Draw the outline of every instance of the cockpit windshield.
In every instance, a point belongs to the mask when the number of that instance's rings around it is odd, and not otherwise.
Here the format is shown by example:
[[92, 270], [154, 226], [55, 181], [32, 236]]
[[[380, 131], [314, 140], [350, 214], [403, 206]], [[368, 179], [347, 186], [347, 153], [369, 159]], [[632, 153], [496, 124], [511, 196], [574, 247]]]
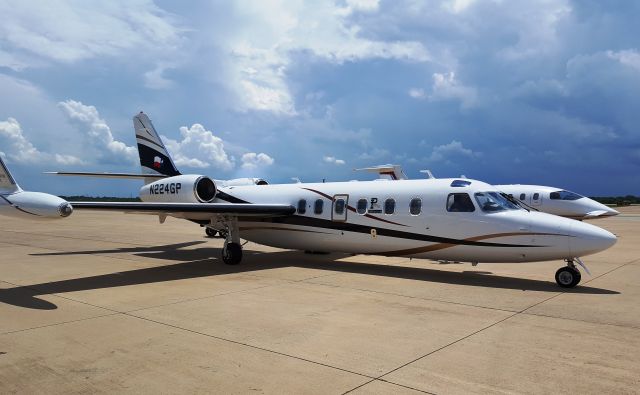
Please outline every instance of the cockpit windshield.
[[582, 198], [584, 197], [580, 195], [570, 191], [565, 190], [561, 190], [559, 191], [551, 192], [550, 195], [550, 199], [555, 200], [577, 200]]
[[499, 192], [477, 192], [474, 196], [479, 206], [483, 211], [488, 212], [496, 212], [508, 210], [516, 210], [520, 208], [513, 203], [512, 203], [499, 194]]

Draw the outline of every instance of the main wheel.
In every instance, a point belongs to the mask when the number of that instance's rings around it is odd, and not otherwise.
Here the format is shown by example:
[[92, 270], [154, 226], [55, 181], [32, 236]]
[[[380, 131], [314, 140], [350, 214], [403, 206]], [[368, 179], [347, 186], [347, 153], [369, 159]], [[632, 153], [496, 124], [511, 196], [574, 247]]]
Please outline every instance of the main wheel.
[[569, 266], [566, 266], [561, 268], [556, 272], [555, 277], [557, 283], [560, 287], [567, 288], [572, 288], [576, 286], [580, 282], [581, 278], [580, 272], [576, 269]]
[[209, 227], [206, 227], [205, 230], [206, 235], [209, 237], [215, 237], [218, 232], [216, 230]]
[[226, 243], [222, 251], [222, 258], [225, 264], [230, 265], [235, 265], [241, 262], [242, 256], [242, 248], [240, 244], [234, 243]]

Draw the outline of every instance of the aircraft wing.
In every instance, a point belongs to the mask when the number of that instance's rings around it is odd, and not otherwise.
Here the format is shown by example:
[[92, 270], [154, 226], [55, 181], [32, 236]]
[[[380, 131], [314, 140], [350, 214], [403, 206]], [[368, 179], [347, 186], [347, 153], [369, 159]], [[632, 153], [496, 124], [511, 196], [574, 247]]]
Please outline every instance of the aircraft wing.
[[293, 214], [296, 210], [294, 206], [283, 204], [262, 204], [240, 203], [156, 203], [134, 202], [71, 202], [74, 209], [83, 210], [117, 211], [117, 212], [147, 214], [165, 216], [170, 216], [188, 219], [205, 219], [217, 215], [241, 216], [264, 217], [285, 216]]
[[114, 178], [137, 179], [159, 179], [166, 178], [166, 175], [158, 174], [145, 174], [123, 173], [92, 172], [44, 172], [44, 174], [52, 175], [67, 176], [97, 177], [100, 178]]

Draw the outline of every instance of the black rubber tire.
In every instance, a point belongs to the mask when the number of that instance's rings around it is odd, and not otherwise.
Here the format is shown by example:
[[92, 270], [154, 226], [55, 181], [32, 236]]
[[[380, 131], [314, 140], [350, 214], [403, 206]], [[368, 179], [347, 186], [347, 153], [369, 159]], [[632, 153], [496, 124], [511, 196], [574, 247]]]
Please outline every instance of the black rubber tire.
[[555, 275], [555, 278], [558, 285], [563, 288], [572, 288], [576, 286], [580, 282], [581, 278], [581, 274], [577, 269], [567, 266], [558, 269]]
[[216, 237], [216, 236], [218, 232], [216, 230], [209, 227], [205, 227], [205, 232], [208, 237]]
[[222, 251], [222, 258], [224, 263], [228, 265], [236, 265], [240, 263], [242, 259], [242, 248], [240, 244], [234, 243], [226, 243]]

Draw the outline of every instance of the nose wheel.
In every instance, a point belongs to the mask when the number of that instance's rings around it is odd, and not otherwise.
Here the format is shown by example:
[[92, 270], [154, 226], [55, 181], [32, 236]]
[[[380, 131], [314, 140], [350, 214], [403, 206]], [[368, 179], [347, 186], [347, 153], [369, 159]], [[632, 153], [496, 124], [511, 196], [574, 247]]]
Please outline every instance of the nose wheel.
[[581, 280], [581, 274], [576, 267], [573, 259], [567, 259], [567, 266], [558, 269], [555, 275], [555, 278], [558, 285], [563, 288], [572, 288], [576, 286]]

